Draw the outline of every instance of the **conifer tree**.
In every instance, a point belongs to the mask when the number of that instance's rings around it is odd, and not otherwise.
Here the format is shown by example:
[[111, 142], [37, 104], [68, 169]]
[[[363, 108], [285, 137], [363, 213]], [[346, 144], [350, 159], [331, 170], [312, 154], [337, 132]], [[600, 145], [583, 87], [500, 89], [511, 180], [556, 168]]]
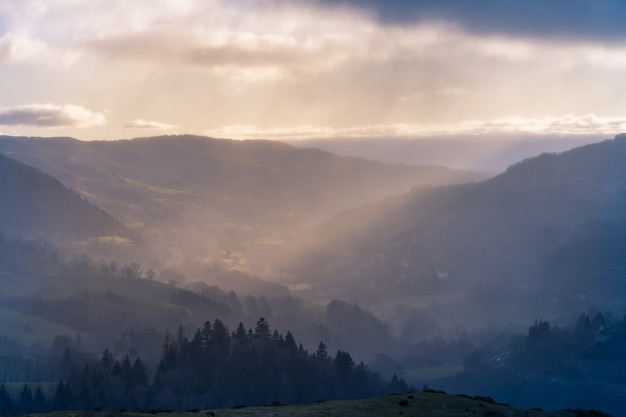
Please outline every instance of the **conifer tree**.
[[7, 392], [4, 383], [0, 387], [0, 415], [7, 415], [12, 414], [14, 410], [12, 401], [10, 397]]
[[24, 384], [19, 396], [21, 405], [23, 412], [28, 412], [32, 410], [33, 402], [34, 401], [33, 397], [32, 392], [28, 386], [27, 384]]

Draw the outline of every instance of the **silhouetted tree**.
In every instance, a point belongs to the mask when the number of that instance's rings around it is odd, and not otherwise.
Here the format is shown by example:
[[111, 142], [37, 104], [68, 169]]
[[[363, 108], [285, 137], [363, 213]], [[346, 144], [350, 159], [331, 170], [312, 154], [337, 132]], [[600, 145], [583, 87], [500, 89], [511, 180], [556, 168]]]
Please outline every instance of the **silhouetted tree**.
[[270, 333], [270, 327], [264, 317], [262, 317], [257, 321], [255, 329], [254, 334], [255, 341], [269, 342], [271, 336]]
[[535, 320], [534, 324], [529, 327], [527, 339], [530, 343], [536, 342], [546, 337], [550, 333], [551, 327], [549, 322], [541, 320]]
[[351, 357], [350, 353], [339, 350], [336, 355], [333, 363], [335, 370], [340, 377], [345, 377], [349, 376], [352, 372], [354, 368], [354, 362]]
[[37, 411], [42, 411], [46, 408], [47, 402], [47, 400], [42, 388], [41, 385], [38, 385], [35, 391], [33, 399], [34, 405], [34, 410]]
[[20, 403], [20, 407], [23, 412], [28, 412], [32, 411], [33, 407], [33, 403], [34, 401], [32, 392], [26, 383], [24, 385], [19, 395]]
[[244, 324], [240, 322], [235, 332], [234, 337], [240, 344], [244, 345], [248, 343], [249, 339], [248, 335], [243, 325]]
[[0, 415], [7, 415], [12, 414], [14, 410], [12, 401], [6, 390], [5, 385], [1, 383], [0, 388]]
[[328, 359], [328, 355], [326, 345], [321, 340], [316, 351], [315, 356], [317, 359], [322, 360], [326, 360]]
[[62, 381], [59, 381], [56, 388], [54, 396], [54, 402], [56, 409], [60, 410], [64, 410], [69, 408], [72, 402], [72, 397], [70, 389], [68, 385]]

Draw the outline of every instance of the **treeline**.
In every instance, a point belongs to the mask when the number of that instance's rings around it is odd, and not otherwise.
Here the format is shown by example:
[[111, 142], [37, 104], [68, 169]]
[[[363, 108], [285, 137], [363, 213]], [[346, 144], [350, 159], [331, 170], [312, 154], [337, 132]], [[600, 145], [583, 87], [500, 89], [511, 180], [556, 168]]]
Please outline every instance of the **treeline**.
[[[337, 300], [322, 306], [288, 295], [268, 296], [239, 294], [199, 282], [188, 289], [166, 284], [163, 281], [183, 281], [182, 274], [169, 270], [154, 271], [135, 262], [125, 264], [112, 261], [97, 261], [85, 254], [73, 256], [65, 255], [62, 250], [44, 239], [31, 240], [18, 237], [8, 237], [0, 231], [0, 272], [12, 278], [12, 287], [6, 287], [0, 297], [0, 308], [31, 316], [45, 318], [46, 322], [59, 323], [85, 335], [86, 347], [95, 353], [101, 353], [104, 346], [114, 347], [121, 333], [129, 329], [154, 329], [175, 328], [180, 324], [190, 329], [201, 326], [206, 317], [219, 317], [234, 329], [238, 322], [250, 323], [263, 316], [277, 327], [290, 330], [306, 348], [312, 349], [323, 339], [331, 350], [349, 350], [354, 356], [368, 360], [380, 352], [393, 352], [396, 342], [387, 326], [370, 312], [356, 305]], [[129, 353], [134, 348], [152, 364], [159, 352], [138, 338], [125, 352], [116, 349], [116, 353]], [[208, 281], [215, 273], [227, 280], [244, 278], [228, 274], [216, 267], [201, 271], [196, 278], [200, 279], [205, 274]], [[73, 292], [40, 290], [53, 287], [72, 288]]]
[[[525, 374], [549, 375], [553, 378], [572, 380], [587, 379], [580, 365], [585, 361], [601, 361], [626, 364], [626, 316], [620, 320], [608, 313], [604, 314], [599, 312], [592, 314], [581, 314], [572, 326], [564, 327], [551, 325], [548, 321], [538, 320], [529, 326], [527, 334], [512, 337], [505, 349], [497, 350], [486, 348], [475, 352], [465, 364], [469, 369], [478, 371], [487, 367], [493, 367], [500, 369], [516, 370]], [[619, 383], [626, 386], [626, 372], [620, 379]]]
[[71, 256], [64, 254], [62, 250], [53, 243], [43, 238], [29, 239], [19, 236], [8, 236], [0, 229], [0, 249], [2, 258], [6, 258], [6, 262], [3, 262], [3, 270], [14, 273], [22, 273], [29, 270], [33, 267], [19, 260], [30, 260], [34, 257], [44, 260], [57, 267], [66, 274], [99, 274], [103, 276], [133, 279], [145, 278], [152, 279], [156, 278], [156, 273], [153, 269], [144, 270], [138, 262], [132, 262], [121, 264], [116, 261], [96, 261], [86, 253], [82, 253]]
[[529, 326], [527, 333], [482, 346], [465, 359], [465, 372], [433, 383], [447, 391], [472, 393], [490, 396], [522, 408], [538, 407], [553, 409], [576, 407], [590, 409], [599, 409], [615, 415], [623, 414], [623, 406], [626, 401], [626, 317], [618, 318], [609, 313], [594, 313], [582, 314], [569, 326], [558, 326], [544, 320], [537, 320]]
[[149, 370], [139, 356], [132, 359], [127, 355], [118, 360], [107, 349], [99, 359], [68, 346], [58, 360], [62, 379], [45, 389], [39, 384], [24, 384], [20, 392], [11, 395], [4, 384], [0, 385], [0, 414], [49, 410], [79, 409], [180, 410], [195, 408], [219, 408], [249, 405], [304, 403], [322, 400], [355, 398], [410, 390], [405, 382], [395, 377], [389, 383], [367, 368], [363, 362], [356, 364], [349, 353], [339, 350], [334, 356], [329, 354], [324, 343], [320, 343], [315, 353], [308, 353], [289, 331], [284, 335], [272, 329], [266, 319], [260, 318], [254, 327], [246, 330], [242, 323], [233, 332], [221, 321], [207, 322], [189, 339], [181, 327], [176, 335], [167, 334], [163, 343], [161, 357], [156, 369]]

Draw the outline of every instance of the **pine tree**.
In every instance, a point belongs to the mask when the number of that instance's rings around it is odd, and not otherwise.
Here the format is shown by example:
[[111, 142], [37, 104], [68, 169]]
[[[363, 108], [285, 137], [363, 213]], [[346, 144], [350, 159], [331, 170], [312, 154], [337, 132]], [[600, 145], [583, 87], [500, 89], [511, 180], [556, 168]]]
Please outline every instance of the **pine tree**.
[[218, 319], [216, 319], [213, 324], [213, 332], [212, 343], [217, 347], [225, 347], [229, 345], [230, 340], [230, 336], [228, 328]]
[[8, 415], [12, 414], [14, 410], [12, 401], [10, 397], [7, 392], [4, 383], [0, 387], [0, 415]]
[[134, 362], [132, 368], [132, 385], [137, 386], [148, 387], [148, 375], [145, 367], [139, 357], [137, 357]]
[[200, 333], [201, 333], [200, 342], [201, 340], [201, 347], [203, 350], [207, 350], [213, 334], [213, 329], [211, 324], [210, 321], [206, 321]]
[[239, 324], [234, 335], [235, 340], [236, 340], [242, 345], [244, 345], [248, 343], [249, 339], [248, 340], [248, 335], [243, 325], [243, 323], [239, 322]]
[[255, 341], [267, 342], [271, 339], [270, 327], [268, 323], [264, 317], [260, 317], [256, 324], [254, 335]]
[[36, 390], [35, 391], [33, 401], [34, 399], [34, 407], [36, 411], [42, 411], [46, 408], [47, 399], [44, 393], [41, 385], [38, 385]]
[[346, 377], [350, 375], [354, 369], [354, 363], [349, 353], [339, 350], [336, 355], [333, 363], [335, 370], [340, 377]]
[[322, 342], [324, 341], [320, 341], [317, 350], [315, 354], [315, 357], [320, 360], [326, 360], [328, 359], [328, 355], [326, 345]]
[[291, 332], [289, 330], [286, 334], [285, 339], [285, 345], [286, 349], [292, 353], [294, 353], [298, 351], [298, 347], [294, 338]]
[[25, 384], [20, 392], [20, 397], [21, 408], [23, 412], [29, 412], [32, 410], [33, 404], [33, 397], [32, 392], [28, 386], [29, 385]]
[[112, 353], [107, 349], [106, 349], [103, 354], [101, 360], [101, 364], [103, 368], [107, 373], [109, 372], [114, 361]]
[[68, 385], [60, 380], [55, 391], [54, 400], [55, 407], [59, 410], [64, 410], [69, 408], [71, 404], [72, 400], [70, 389]]

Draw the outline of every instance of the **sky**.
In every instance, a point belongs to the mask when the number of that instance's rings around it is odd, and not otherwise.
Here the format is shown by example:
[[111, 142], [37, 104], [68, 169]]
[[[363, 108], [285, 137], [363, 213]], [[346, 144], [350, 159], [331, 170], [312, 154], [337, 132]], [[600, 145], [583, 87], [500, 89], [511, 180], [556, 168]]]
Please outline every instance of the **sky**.
[[167, 134], [196, 134], [239, 139], [306, 140], [324, 138], [385, 138], [415, 140], [438, 137], [551, 135], [565, 140], [583, 135], [608, 138], [626, 129], [626, 3], [621, 0], [201, 0], [0, 0], [0, 134], [38, 136], [69, 136], [85, 140], [107, 140]]

